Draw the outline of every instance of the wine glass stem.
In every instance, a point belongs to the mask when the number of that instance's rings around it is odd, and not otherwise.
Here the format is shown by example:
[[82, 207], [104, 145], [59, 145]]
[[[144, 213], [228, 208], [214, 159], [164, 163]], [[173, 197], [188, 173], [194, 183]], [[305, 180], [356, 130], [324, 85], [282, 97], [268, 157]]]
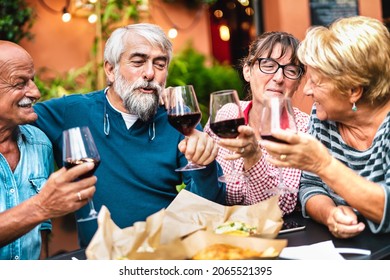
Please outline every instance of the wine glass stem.
[[232, 162], [232, 173], [235, 173], [236, 172], [235, 165], [235, 160], [230, 161]]
[[90, 201], [89, 199], [90, 211], [90, 215], [97, 215], [97, 211], [95, 209], [94, 204], [92, 198]]
[[285, 185], [283, 175], [283, 168], [281, 167], [278, 168], [279, 176], [279, 183], [278, 185], [280, 189], [284, 189], [285, 187]]

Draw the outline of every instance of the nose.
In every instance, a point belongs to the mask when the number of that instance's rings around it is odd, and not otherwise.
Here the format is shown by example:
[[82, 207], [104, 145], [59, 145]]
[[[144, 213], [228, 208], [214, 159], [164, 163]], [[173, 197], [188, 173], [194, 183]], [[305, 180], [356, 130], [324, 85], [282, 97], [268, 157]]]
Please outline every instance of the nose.
[[284, 78], [283, 71], [284, 70], [280, 67], [273, 75], [273, 80], [277, 82], [282, 82]]
[[152, 62], [148, 62], [147, 64], [146, 62], [143, 71], [143, 79], [149, 81], [153, 80], [154, 78], [155, 72], [153, 67], [153, 63]]
[[37, 86], [33, 80], [29, 80], [29, 81], [26, 87], [26, 91], [25, 95], [28, 97], [35, 98], [33, 99], [38, 100], [41, 96], [41, 94]]

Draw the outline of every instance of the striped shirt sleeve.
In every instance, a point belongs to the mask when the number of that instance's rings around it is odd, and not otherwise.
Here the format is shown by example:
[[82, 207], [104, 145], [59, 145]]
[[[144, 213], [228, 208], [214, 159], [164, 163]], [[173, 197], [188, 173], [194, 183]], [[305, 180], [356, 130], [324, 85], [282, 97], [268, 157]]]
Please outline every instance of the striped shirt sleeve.
[[[331, 121], [320, 121], [317, 117], [315, 107], [313, 109], [309, 124], [309, 132], [325, 145], [333, 157], [337, 159], [351, 169], [361, 176], [383, 187], [385, 195], [385, 208], [384, 215], [380, 224], [373, 223], [372, 221], [367, 221], [372, 232], [376, 233], [381, 232], [390, 232], [390, 208], [389, 204], [390, 186], [390, 173], [389, 169], [390, 157], [390, 111], [384, 121], [376, 133], [371, 147], [363, 151], [357, 150], [347, 145], [343, 140], [338, 131], [336, 123]], [[346, 201], [338, 195], [316, 175], [309, 172], [303, 171], [300, 186], [299, 199], [302, 205], [303, 216], [308, 217], [305, 208], [307, 201], [312, 197], [319, 194], [326, 195], [332, 199], [336, 205], [347, 205]]]

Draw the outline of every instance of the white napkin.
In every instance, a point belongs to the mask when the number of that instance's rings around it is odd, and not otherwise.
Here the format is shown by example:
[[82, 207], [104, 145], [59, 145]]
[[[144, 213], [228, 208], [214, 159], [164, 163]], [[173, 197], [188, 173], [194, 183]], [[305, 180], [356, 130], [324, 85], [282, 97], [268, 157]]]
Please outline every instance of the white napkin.
[[280, 258], [288, 259], [307, 260], [342, 260], [344, 259], [340, 253], [351, 253], [367, 255], [371, 253], [369, 250], [365, 250], [350, 248], [336, 248], [331, 240], [317, 243], [310, 245], [291, 247], [285, 247], [280, 254]]

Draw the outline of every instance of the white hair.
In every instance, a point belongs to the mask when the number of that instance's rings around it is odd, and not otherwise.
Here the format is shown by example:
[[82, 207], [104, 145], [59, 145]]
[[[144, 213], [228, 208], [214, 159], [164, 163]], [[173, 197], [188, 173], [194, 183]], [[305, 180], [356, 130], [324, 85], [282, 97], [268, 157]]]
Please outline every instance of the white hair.
[[156, 25], [148, 23], [141, 23], [137, 24], [133, 24], [118, 28], [112, 33], [110, 37], [107, 41], [105, 46], [104, 55], [104, 60], [111, 64], [114, 68], [117, 66], [120, 60], [121, 56], [125, 51], [125, 43], [127, 39], [130, 35], [136, 34], [146, 39], [151, 45], [155, 47], [159, 47], [162, 51], [167, 53], [168, 57], [168, 65], [171, 60], [172, 56], [172, 44], [168, 38], [160, 27]]

